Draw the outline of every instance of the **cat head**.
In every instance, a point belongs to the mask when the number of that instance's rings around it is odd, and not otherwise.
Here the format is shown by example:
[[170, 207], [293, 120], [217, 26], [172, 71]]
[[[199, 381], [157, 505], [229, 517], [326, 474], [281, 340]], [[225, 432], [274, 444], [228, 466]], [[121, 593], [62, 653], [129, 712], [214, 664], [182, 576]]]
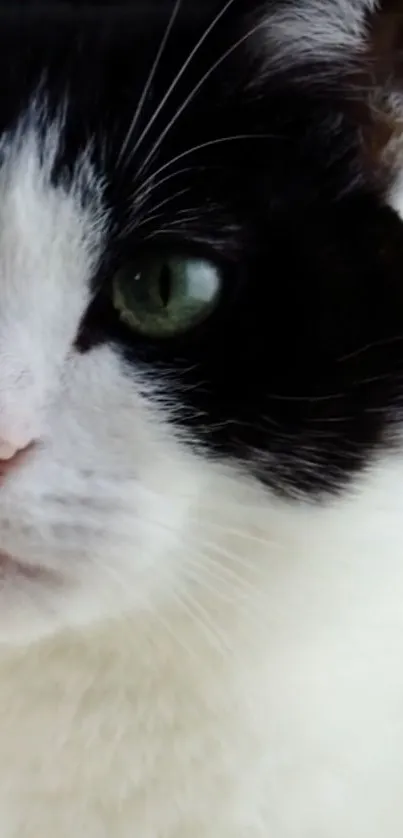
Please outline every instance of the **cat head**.
[[0, 641], [14, 642], [132, 610], [159, 609], [201, 570], [213, 543], [221, 553], [238, 532], [241, 553], [253, 559], [253, 533], [260, 532], [259, 562], [264, 562], [273, 528], [272, 509], [281, 510], [287, 524], [301, 500], [320, 502], [343, 491], [392, 440], [401, 395], [403, 350], [400, 334], [403, 246], [397, 183], [388, 155], [393, 131], [371, 157], [372, 139], [382, 132], [370, 109], [369, 79], [372, 0], [246, 2], [239, 0], [194, 3], [189, 1], [133, 2], [118, 4], [17, 4], [0, 10], [0, 345]]

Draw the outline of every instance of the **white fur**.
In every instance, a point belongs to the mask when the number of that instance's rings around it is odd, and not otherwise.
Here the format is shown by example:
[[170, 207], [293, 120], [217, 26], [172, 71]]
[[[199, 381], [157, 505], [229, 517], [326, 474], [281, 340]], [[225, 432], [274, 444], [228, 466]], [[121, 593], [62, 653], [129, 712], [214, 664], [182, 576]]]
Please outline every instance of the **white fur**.
[[[132, 615], [17, 651], [4, 648], [0, 666], [0, 787], [1, 835], [7, 838], [81, 835], [154, 838], [266, 837], [377, 838], [382, 834], [400, 835], [403, 829], [402, 783], [403, 615], [402, 458], [377, 463], [346, 498], [322, 508], [280, 504], [240, 477], [212, 467], [199, 498], [195, 498], [176, 558], [182, 571], [164, 604], [142, 614], [133, 610]], [[195, 479], [200, 484], [203, 468]]]
[[367, 21], [379, 5], [378, 0], [301, 0], [278, 5], [273, 4], [274, 12], [269, 8], [267, 19], [267, 35], [265, 48], [269, 67], [277, 64], [295, 67], [308, 60], [319, 59], [326, 61], [330, 68], [333, 61], [352, 60], [366, 46]]
[[397, 175], [392, 182], [386, 196], [387, 202], [395, 211], [402, 220], [403, 218], [403, 168], [397, 171]]
[[33, 568], [31, 573], [0, 565], [0, 838], [341, 838], [376, 838], [403, 835], [403, 666], [403, 453], [373, 463], [342, 498], [318, 505], [277, 500], [239, 468], [208, 461], [171, 430], [168, 405], [149, 399], [154, 383], [136, 375], [106, 346], [80, 356], [71, 345], [89, 295], [89, 278], [101, 253], [107, 221], [95, 179], [93, 208], [84, 210], [80, 198], [81, 166], [71, 188], [55, 188], [42, 164], [34, 125], [19, 138], [10, 136], [0, 182], [0, 437], [15, 444], [39, 438], [40, 444], [0, 487], [0, 548]]

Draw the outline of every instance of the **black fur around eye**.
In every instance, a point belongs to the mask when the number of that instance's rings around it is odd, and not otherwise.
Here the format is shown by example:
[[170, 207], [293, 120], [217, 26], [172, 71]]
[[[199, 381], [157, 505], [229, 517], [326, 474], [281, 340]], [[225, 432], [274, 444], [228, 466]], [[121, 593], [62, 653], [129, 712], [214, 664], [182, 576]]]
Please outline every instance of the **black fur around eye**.
[[[181, 68], [206, 28], [213, 18], [210, 4], [183, 3], [145, 97], [143, 92], [175, 3], [153, 3], [144, 17], [135, 3], [123, 26], [114, 13], [100, 29], [96, 14], [75, 28], [52, 26], [52, 38], [37, 35], [40, 46], [28, 63], [32, 78], [44, 52], [52, 72], [49, 98], [58, 101], [71, 65], [64, 154], [71, 172], [89, 138], [96, 171], [102, 175], [110, 224], [99, 276], [93, 277], [94, 296], [76, 339], [81, 352], [108, 342], [132, 367], [163, 380], [165, 391], [176, 406], [175, 421], [221, 456], [240, 458], [277, 490], [319, 492], [343, 485], [381, 441], [385, 416], [394, 404], [402, 364], [398, 344], [384, 343], [399, 332], [403, 304], [401, 227], [363, 164], [362, 138], [344, 67], [332, 57], [331, 67], [303, 53], [304, 65], [275, 64], [255, 29], [263, 3], [238, 0], [221, 17], [181, 74]], [[190, 265], [209, 265], [208, 298], [191, 296]], [[362, 345], [379, 345], [378, 353], [350, 355]], [[5, 87], [13, 65], [0, 55]], [[135, 30], [140, 19], [142, 36]], [[278, 4], [286, 11], [292, 4]]]

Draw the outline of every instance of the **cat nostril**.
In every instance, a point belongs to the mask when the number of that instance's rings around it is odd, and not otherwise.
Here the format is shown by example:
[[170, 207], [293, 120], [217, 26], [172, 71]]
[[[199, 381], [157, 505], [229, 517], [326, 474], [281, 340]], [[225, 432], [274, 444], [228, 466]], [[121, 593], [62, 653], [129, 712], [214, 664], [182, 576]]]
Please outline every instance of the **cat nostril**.
[[0, 477], [18, 465], [19, 465], [25, 454], [32, 448], [35, 443], [32, 441], [21, 447], [18, 447], [9, 443], [4, 440], [0, 439]]

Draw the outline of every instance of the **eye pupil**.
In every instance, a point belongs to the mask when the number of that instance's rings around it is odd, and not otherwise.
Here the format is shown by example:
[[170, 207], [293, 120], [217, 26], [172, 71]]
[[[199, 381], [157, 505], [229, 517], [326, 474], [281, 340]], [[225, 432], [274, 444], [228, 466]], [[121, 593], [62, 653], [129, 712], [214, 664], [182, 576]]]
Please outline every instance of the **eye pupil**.
[[218, 304], [221, 287], [221, 274], [215, 264], [207, 260], [187, 257], [175, 252], [162, 258], [159, 254], [144, 257], [135, 263], [130, 263], [118, 270], [113, 279], [112, 285], [113, 305], [121, 321], [134, 332], [150, 338], [168, 338], [188, 331], [208, 318]]
[[169, 302], [171, 296], [172, 286], [172, 279], [171, 270], [168, 264], [166, 263], [162, 266], [159, 278], [159, 294], [164, 308], [166, 308]]

